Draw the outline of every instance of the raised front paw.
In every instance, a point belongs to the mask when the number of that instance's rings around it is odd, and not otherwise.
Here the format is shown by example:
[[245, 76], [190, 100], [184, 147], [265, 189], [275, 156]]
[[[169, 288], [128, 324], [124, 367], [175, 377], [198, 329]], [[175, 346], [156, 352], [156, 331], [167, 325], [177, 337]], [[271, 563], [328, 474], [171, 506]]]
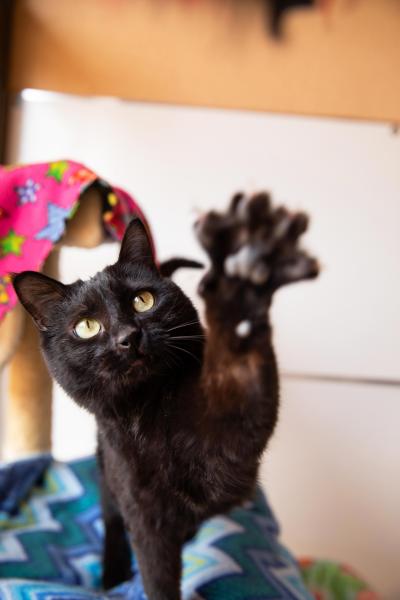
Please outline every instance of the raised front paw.
[[221, 276], [241, 281], [271, 293], [283, 285], [306, 279], [314, 278], [318, 275], [319, 269], [316, 259], [308, 255], [306, 251], [299, 247], [299, 239], [308, 227], [308, 216], [302, 212], [292, 213], [283, 207], [273, 207], [268, 193], [259, 193], [248, 198], [241, 193], [234, 196], [227, 211], [223, 213], [212, 211], [204, 215], [195, 225], [198, 238], [211, 260], [211, 269], [204, 279], [200, 291], [203, 295]]

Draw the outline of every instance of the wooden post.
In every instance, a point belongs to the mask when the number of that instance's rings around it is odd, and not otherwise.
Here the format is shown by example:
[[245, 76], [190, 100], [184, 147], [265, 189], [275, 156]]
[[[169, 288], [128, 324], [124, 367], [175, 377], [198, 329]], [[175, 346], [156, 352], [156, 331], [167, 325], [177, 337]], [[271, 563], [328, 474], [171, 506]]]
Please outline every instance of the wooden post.
[[10, 57], [12, 26], [12, 20], [14, 0], [1, 0], [0, 5], [0, 163], [5, 163], [7, 126], [8, 98], [9, 91], [8, 88], [8, 82]]

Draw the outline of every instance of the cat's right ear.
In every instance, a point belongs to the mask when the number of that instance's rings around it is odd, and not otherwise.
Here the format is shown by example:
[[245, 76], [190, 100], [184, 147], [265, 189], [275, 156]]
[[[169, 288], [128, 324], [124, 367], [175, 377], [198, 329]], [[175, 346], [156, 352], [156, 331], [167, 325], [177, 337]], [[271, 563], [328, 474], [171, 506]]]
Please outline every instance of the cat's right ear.
[[29, 312], [38, 328], [43, 331], [46, 331], [48, 327], [47, 321], [49, 312], [55, 303], [59, 302], [66, 296], [66, 286], [59, 282], [40, 273], [32, 271], [27, 271], [13, 276], [12, 282], [16, 293], [24, 308]]
[[130, 223], [126, 230], [125, 234], [122, 241], [118, 261], [120, 263], [138, 263], [145, 264], [149, 267], [156, 268], [154, 259], [153, 246], [144, 224], [139, 218], [135, 218]]

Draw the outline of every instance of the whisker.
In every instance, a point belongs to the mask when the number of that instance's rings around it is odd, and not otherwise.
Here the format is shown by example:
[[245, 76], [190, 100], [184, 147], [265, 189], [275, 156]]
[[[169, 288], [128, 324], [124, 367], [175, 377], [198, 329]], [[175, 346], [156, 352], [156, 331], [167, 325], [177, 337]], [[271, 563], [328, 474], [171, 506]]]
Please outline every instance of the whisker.
[[174, 345], [172, 344], [168, 344], [169, 346], [186, 353], [196, 360], [200, 365], [201, 363], [201, 362], [198, 357], [197, 358], [194, 354], [187, 350], [179, 346]]
[[176, 354], [172, 351], [165, 348], [165, 351], [168, 356], [172, 359], [173, 363], [179, 367], [182, 363], [182, 362]]
[[186, 340], [192, 340], [197, 341], [204, 340], [206, 336], [198, 334], [200, 335], [186, 336], [171, 336], [167, 339], [174, 340], [181, 340], [179, 339]]
[[168, 332], [181, 328], [192, 325], [196, 324], [200, 324], [198, 320], [194, 320], [194, 321], [184, 323], [171, 328], [165, 331]]

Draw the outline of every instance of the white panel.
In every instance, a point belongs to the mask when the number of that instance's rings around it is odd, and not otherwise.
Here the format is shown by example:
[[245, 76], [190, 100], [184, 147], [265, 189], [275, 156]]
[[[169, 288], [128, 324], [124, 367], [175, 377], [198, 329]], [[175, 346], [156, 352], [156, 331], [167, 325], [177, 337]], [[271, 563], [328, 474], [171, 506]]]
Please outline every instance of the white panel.
[[399, 434], [400, 412], [400, 389], [390, 387], [316, 383], [284, 380], [282, 392], [282, 405], [279, 426], [266, 454], [262, 471], [262, 480], [282, 527], [282, 538], [296, 555], [335, 559], [353, 566], [388, 600], [400, 599], [400, 477], [400, 447]]
[[[66, 156], [85, 162], [105, 177], [131, 190], [143, 205], [151, 221], [161, 258], [178, 253], [202, 256], [190, 230], [197, 209], [223, 205], [235, 190], [271, 189], [277, 202], [310, 211], [314, 221], [306, 244], [320, 257], [324, 270], [319, 282], [299, 285], [281, 292], [275, 307], [276, 339], [282, 366], [285, 370], [400, 379], [400, 320], [398, 316], [400, 301], [400, 137], [393, 134], [388, 126], [340, 121], [265, 115], [230, 111], [168, 107], [132, 103], [110, 99], [88, 99], [49, 95], [26, 91], [23, 103], [13, 109], [11, 160], [23, 162], [44, 160]], [[192, 274], [183, 277], [193, 285], [197, 278]], [[76, 275], [80, 274], [82, 261], [76, 264]]]
[[52, 452], [57, 459], [66, 460], [88, 456], [94, 453], [96, 448], [96, 430], [94, 417], [84, 410], [76, 405], [63, 391], [58, 385], [55, 385], [54, 391], [52, 431], [53, 439]]

